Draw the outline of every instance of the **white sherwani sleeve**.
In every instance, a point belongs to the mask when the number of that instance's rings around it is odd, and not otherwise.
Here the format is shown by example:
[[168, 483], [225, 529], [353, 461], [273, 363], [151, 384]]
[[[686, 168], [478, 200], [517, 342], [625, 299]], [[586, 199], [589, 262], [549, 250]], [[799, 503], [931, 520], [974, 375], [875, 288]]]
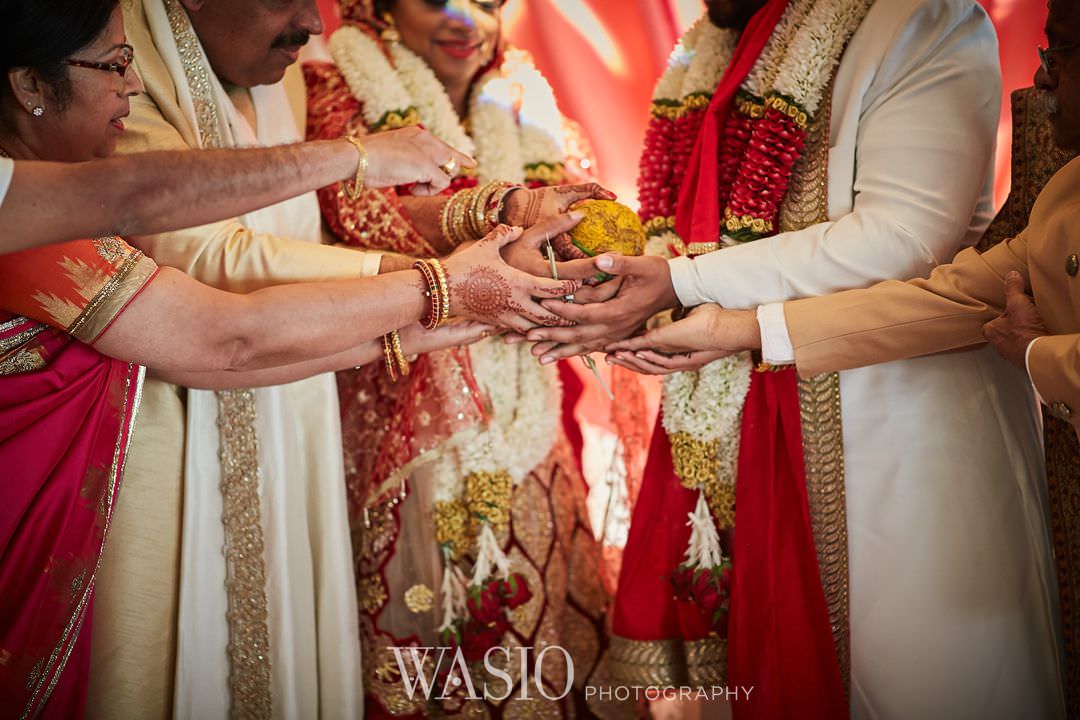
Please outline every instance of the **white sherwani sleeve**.
[[838, 70], [832, 106], [829, 163], [829, 221], [692, 259], [678, 258], [671, 261], [672, 280], [679, 299], [686, 307], [713, 301], [729, 308], [742, 308], [867, 285], [884, 279], [926, 276], [936, 265], [950, 260], [962, 244], [973, 244], [989, 221], [991, 212], [989, 180], [1000, 101], [1000, 74], [994, 29], [980, 6], [956, 0], [920, 4], [912, 13], [909, 3], [873, 8], [853, 38]]

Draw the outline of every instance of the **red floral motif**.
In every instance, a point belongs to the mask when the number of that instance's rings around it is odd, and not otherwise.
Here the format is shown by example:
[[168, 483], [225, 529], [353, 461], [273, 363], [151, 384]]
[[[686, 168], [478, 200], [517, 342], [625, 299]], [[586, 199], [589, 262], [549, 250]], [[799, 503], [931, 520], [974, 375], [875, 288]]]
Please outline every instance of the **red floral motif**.
[[[800, 156], [805, 144], [806, 133], [793, 119], [773, 108], [765, 110], [764, 117], [755, 124], [743, 162], [739, 165], [739, 173], [731, 190], [731, 196], [725, 214], [726, 230], [734, 238], [743, 242], [774, 234], [781, 204], [786, 194], [793, 166]], [[764, 221], [757, 224], [754, 220]]]
[[732, 565], [730, 561], [726, 561], [721, 565], [710, 568], [694, 567], [683, 564], [678, 566], [670, 577], [674, 597], [678, 602], [690, 603], [698, 607], [709, 621], [714, 629], [719, 631], [726, 624], [732, 576]]
[[503, 616], [504, 602], [500, 592], [499, 581], [492, 581], [482, 586], [471, 586], [468, 591], [467, 602], [467, 609], [472, 620], [484, 625], [493, 623], [499, 618]]
[[515, 573], [510, 575], [507, 579], [500, 581], [499, 586], [500, 593], [508, 608], [514, 609], [528, 602], [532, 597], [532, 593], [524, 576], [519, 573]]

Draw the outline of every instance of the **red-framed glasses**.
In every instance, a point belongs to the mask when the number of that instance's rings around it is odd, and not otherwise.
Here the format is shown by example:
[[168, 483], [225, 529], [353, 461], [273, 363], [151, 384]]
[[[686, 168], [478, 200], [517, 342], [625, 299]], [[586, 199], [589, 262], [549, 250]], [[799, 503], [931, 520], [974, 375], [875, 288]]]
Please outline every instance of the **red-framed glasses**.
[[125, 77], [127, 70], [133, 61], [134, 57], [134, 48], [127, 44], [121, 45], [121, 58], [116, 62], [110, 63], [90, 61], [75, 59], [67, 59], [66, 63], [72, 66], [88, 68], [117, 73], [121, 78]]

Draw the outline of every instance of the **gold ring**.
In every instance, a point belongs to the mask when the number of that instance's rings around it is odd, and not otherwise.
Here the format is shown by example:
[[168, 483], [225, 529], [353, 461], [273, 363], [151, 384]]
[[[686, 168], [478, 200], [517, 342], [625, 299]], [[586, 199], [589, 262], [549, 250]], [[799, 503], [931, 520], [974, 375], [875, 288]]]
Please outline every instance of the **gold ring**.
[[451, 177], [456, 176], [457, 170], [457, 163], [455, 159], [451, 158], [437, 167]]

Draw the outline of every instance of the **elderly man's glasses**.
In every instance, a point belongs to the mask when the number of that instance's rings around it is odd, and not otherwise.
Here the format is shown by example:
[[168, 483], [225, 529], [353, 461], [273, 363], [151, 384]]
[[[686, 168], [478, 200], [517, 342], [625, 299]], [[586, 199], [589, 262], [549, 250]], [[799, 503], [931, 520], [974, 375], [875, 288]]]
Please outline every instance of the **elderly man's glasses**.
[[121, 58], [116, 62], [110, 63], [71, 59], [66, 60], [67, 64], [72, 66], [88, 68], [117, 73], [122, 78], [126, 77], [126, 73], [134, 58], [134, 48], [126, 44], [121, 46]]
[[1052, 54], [1073, 49], [1080, 47], [1080, 43], [1071, 43], [1073, 44], [1062, 45], [1051, 47], [1037, 47], [1037, 51], [1042, 71], [1049, 74], [1055, 63]]

